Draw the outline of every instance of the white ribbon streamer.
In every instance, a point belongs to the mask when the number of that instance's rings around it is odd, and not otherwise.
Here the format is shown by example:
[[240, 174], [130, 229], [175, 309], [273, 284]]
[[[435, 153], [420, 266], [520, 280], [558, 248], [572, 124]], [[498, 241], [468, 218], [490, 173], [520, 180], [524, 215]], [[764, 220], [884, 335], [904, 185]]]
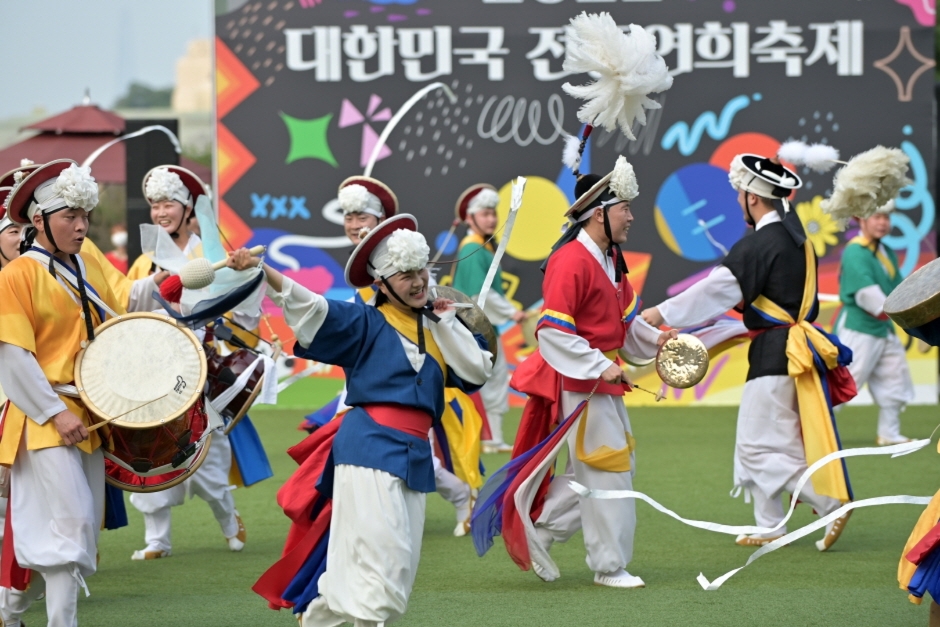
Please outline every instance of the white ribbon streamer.
[[583, 497], [602, 499], [612, 499], [633, 498], [643, 500], [659, 511], [686, 525], [709, 531], [731, 535], [750, 534], [770, 534], [783, 528], [792, 516], [802, 489], [815, 472], [830, 462], [845, 458], [863, 456], [889, 455], [893, 458], [910, 454], [922, 449], [931, 443], [930, 438], [884, 447], [869, 447], [848, 449], [832, 453], [820, 459], [806, 470], [801, 476], [792, 495], [790, 507], [784, 519], [775, 528], [767, 528], [756, 526], [734, 526], [683, 518], [645, 494], [630, 490], [591, 490], [573, 481], [569, 484], [576, 493]]
[[729, 579], [738, 572], [749, 565], [762, 556], [787, 545], [825, 526], [855, 509], [880, 505], [899, 504], [928, 505], [933, 497], [920, 497], [902, 495], [892, 496], [876, 497], [848, 503], [831, 513], [791, 533], [781, 537], [763, 546], [751, 554], [744, 566], [730, 571], [710, 582], [701, 572], [696, 579], [705, 591], [717, 590]]
[[[830, 462], [850, 457], [888, 455], [894, 458], [910, 454], [922, 449], [931, 443], [931, 438], [885, 447], [867, 447], [837, 451], [822, 458], [807, 469], [800, 478], [792, 495], [790, 508], [783, 520], [774, 529], [755, 526], [736, 526], [686, 519], [673, 512], [645, 494], [630, 490], [591, 490], [573, 481], [568, 484], [581, 497], [604, 499], [635, 498], [647, 502], [657, 510], [686, 525], [709, 531], [731, 535], [750, 534], [770, 534], [783, 528], [794, 512], [800, 493], [813, 474]], [[791, 533], [785, 535], [765, 545], [753, 553], [744, 565], [710, 581], [700, 572], [697, 580], [704, 590], [716, 590], [735, 574], [762, 556], [806, 536], [855, 509], [880, 505], [899, 504], [928, 505], [932, 497], [921, 497], [899, 495], [870, 498], [845, 504], [833, 512]]]
[[515, 220], [522, 203], [522, 199], [527, 180], [520, 176], [513, 182], [510, 208], [510, 212], [504, 227], [504, 232], [487, 273], [477, 300], [478, 306], [483, 310], [490, 289], [511, 236]]

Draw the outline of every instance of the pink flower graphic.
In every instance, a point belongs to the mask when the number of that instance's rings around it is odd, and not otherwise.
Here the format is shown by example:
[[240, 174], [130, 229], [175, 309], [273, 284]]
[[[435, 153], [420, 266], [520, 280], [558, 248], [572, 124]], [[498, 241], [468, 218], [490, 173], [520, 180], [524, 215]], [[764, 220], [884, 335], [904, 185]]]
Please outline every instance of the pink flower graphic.
[[[339, 128], [345, 128], [359, 124], [363, 124], [360, 164], [361, 168], [366, 166], [378, 140], [379, 136], [368, 122], [374, 122], [387, 121], [391, 119], [392, 115], [391, 109], [387, 108], [378, 111], [383, 99], [374, 93], [370, 98], [367, 110], [364, 116], [347, 98], [342, 101], [339, 123]], [[391, 155], [392, 151], [387, 146], [383, 146], [380, 151], [377, 160], [381, 160]]]

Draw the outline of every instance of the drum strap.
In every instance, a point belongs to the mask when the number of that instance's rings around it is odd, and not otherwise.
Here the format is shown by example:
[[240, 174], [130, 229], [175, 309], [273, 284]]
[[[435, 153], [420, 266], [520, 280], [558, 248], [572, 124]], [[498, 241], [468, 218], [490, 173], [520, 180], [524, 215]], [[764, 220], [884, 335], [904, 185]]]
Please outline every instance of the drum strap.
[[[80, 291], [78, 281], [78, 277], [73, 269], [45, 251], [34, 247], [25, 252], [22, 256], [31, 258], [41, 263], [45, 264], [48, 258], [51, 257], [59, 271], [56, 275], [69, 283], [75, 290]], [[118, 314], [102, 300], [92, 285], [86, 280], [82, 278], [83, 283], [89, 300], [111, 317], [118, 317]], [[70, 295], [74, 298], [74, 293], [69, 291]]]

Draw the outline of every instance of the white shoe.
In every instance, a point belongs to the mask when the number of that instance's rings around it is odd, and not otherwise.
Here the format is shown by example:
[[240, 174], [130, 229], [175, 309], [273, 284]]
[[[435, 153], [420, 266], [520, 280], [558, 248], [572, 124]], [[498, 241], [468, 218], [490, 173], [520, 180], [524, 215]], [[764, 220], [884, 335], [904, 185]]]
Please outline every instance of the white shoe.
[[631, 575], [622, 568], [612, 573], [595, 573], [594, 581], [595, 585], [626, 589], [635, 588], [645, 588], [645, 583], [640, 577]]
[[245, 526], [237, 511], [235, 513], [235, 517], [238, 527], [238, 531], [236, 535], [226, 539], [226, 540], [231, 551], [236, 552], [240, 552], [244, 548], [247, 537]]
[[231, 551], [236, 552], [242, 551], [245, 546], [245, 543], [238, 539], [237, 535], [236, 537], [227, 538], [227, 543]]
[[143, 561], [159, 559], [171, 556], [171, 550], [154, 550], [145, 549], [139, 550], [133, 552], [131, 559], [135, 561]]
[[880, 447], [901, 444], [911, 442], [912, 440], [900, 434], [897, 438], [886, 438], [879, 435], [876, 439], [876, 445]]

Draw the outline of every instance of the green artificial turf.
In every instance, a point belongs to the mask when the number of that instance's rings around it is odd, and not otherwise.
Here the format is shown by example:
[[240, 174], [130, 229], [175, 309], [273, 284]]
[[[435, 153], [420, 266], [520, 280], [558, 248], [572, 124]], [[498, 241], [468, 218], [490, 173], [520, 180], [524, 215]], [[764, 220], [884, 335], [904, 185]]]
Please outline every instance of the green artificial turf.
[[[733, 545], [733, 538], [685, 527], [639, 502], [635, 556], [628, 570], [645, 578], [647, 589], [617, 590], [593, 587], [580, 534], [551, 550], [563, 577], [550, 585], [515, 567], [498, 541], [482, 560], [475, 555], [470, 538], [453, 538], [454, 510], [437, 495], [429, 495], [422, 559], [409, 609], [400, 626], [649, 626], [668, 625], [725, 626], [926, 626], [928, 606], [912, 606], [896, 583], [897, 562], [906, 539], [922, 508], [914, 506], [890, 506], [856, 511], [838, 545], [823, 555], [812, 545], [821, 532], [762, 558], [714, 592], [704, 592], [694, 578], [702, 571], [710, 580], [744, 563], [752, 550]], [[174, 626], [297, 625], [289, 612], [274, 613], [249, 587], [278, 557], [289, 524], [275, 502], [275, 493], [296, 465], [283, 452], [303, 436], [297, 429], [303, 410], [254, 411], [253, 419], [269, 453], [276, 477], [234, 495], [248, 531], [247, 547], [240, 553], [230, 553], [206, 504], [198, 499], [174, 509], [174, 555], [168, 559], [132, 563], [131, 552], [144, 546], [142, 516], [128, 503], [130, 527], [102, 534], [100, 571], [88, 581], [93, 596], [80, 599], [79, 616], [84, 626], [156, 627]], [[735, 409], [698, 407], [683, 409], [659, 407], [630, 410], [638, 446], [636, 487], [686, 517], [730, 524], [753, 524], [750, 506], [730, 498]], [[932, 447], [906, 457], [852, 459], [848, 462], [857, 498], [897, 494], [930, 495], [940, 487], [937, 451]], [[874, 408], [849, 409], [838, 415], [845, 447], [872, 446], [876, 420]], [[904, 432], [913, 437], [927, 437], [940, 418], [935, 407], [913, 407], [903, 415]], [[307, 408], [315, 408], [335, 394], [337, 382], [302, 383]], [[44, 604], [39, 603], [23, 618], [31, 626], [44, 624]], [[791, 530], [814, 519], [805, 506], [798, 508]], [[483, 459], [491, 472], [509, 458], [495, 455]], [[514, 432], [519, 412], [512, 412], [508, 433]]]

